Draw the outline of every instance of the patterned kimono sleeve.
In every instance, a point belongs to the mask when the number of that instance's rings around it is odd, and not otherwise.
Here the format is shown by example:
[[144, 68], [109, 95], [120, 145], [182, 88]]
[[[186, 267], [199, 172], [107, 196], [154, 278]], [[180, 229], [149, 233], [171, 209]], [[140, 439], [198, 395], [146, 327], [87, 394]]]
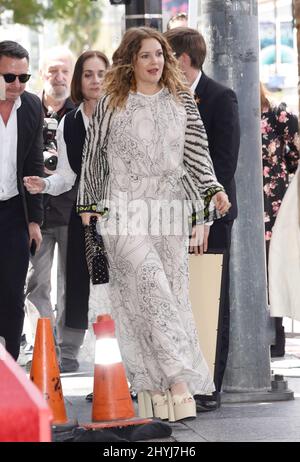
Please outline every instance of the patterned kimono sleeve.
[[107, 107], [107, 97], [102, 97], [98, 103], [88, 128], [83, 151], [80, 180], [77, 201], [77, 213], [92, 212], [103, 212], [108, 203], [109, 187], [109, 169], [107, 157], [107, 143], [109, 123], [111, 113]]
[[290, 173], [294, 173], [297, 169], [298, 164], [299, 160], [299, 137], [298, 133], [299, 129], [298, 124], [298, 119], [296, 115], [288, 111], [284, 103], [279, 106], [278, 123], [282, 122], [284, 125], [283, 135], [284, 147], [284, 154], [288, 171]]
[[207, 135], [197, 107], [191, 95], [182, 91], [179, 95], [183, 101], [186, 111], [187, 116], [185, 138], [183, 162], [185, 171], [185, 174], [182, 180], [183, 185], [188, 201], [192, 204], [193, 216], [193, 224], [200, 224], [220, 218], [220, 214], [216, 209], [211, 199], [218, 191], [225, 191], [221, 184], [217, 181], [214, 170], [208, 147]]

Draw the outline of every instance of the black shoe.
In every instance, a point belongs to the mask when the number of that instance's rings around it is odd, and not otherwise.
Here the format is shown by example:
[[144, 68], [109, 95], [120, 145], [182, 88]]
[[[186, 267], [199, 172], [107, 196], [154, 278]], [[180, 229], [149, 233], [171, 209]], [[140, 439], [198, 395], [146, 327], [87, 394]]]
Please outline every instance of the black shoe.
[[88, 395], [86, 395], [85, 399], [90, 402], [94, 401], [93, 400], [93, 392], [89, 393]]
[[270, 347], [271, 353], [271, 358], [280, 357], [284, 357], [285, 355], [285, 348], [277, 345], [271, 345], [271, 349]]
[[205, 412], [214, 411], [220, 408], [220, 397], [219, 393], [214, 393], [212, 396], [208, 395], [209, 396], [203, 395], [195, 395], [194, 397], [196, 404], [196, 408], [197, 412]]
[[[137, 394], [136, 392], [131, 390], [130, 393], [132, 401], [133, 400], [137, 400]], [[90, 402], [93, 401], [93, 392], [92, 392], [88, 394], [85, 399]]]
[[133, 401], [137, 401], [137, 396], [138, 396], [137, 392], [133, 391], [135, 390], [130, 389], [130, 392], [131, 398]]
[[60, 372], [63, 373], [75, 372], [77, 371], [79, 367], [79, 363], [76, 359], [62, 358], [60, 364]]

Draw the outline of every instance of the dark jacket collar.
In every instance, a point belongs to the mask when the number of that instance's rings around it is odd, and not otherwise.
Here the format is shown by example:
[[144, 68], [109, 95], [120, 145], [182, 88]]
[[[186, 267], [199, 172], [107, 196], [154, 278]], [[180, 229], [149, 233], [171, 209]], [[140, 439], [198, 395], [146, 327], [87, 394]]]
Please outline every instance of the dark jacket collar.
[[30, 143], [30, 137], [31, 137], [34, 125], [32, 125], [32, 121], [34, 121], [36, 116], [36, 107], [34, 103], [34, 98], [38, 98], [34, 95], [32, 95], [25, 90], [21, 96], [21, 105], [17, 111], [17, 161], [18, 169], [19, 171], [21, 159], [25, 156], [27, 147]]
[[195, 91], [196, 95], [200, 97], [200, 99], [204, 95], [206, 91], [206, 87], [209, 81], [209, 77], [202, 71], [202, 74], [198, 84]]
[[[63, 106], [62, 107], [58, 112], [57, 110], [57, 119], [60, 121], [65, 114], [69, 112], [75, 108], [75, 106], [70, 97], [68, 97], [65, 101]], [[40, 97], [42, 104], [45, 117], [49, 117], [51, 116], [48, 112], [48, 110], [44, 104], [44, 100], [43, 95], [44, 97], [44, 91], [43, 91], [40, 96]]]

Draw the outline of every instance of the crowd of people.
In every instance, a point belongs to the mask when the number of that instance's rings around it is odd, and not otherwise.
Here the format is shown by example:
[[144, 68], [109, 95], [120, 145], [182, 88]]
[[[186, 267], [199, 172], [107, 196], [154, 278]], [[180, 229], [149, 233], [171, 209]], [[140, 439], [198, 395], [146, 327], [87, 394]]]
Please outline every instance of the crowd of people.
[[[86, 260], [84, 230], [96, 216], [98, 232], [103, 238], [109, 265], [111, 310], [128, 379], [133, 390], [138, 392], [139, 415], [175, 421], [196, 416], [196, 411], [209, 411], [218, 408], [229, 347], [230, 318], [229, 273], [231, 231], [238, 212], [234, 177], [237, 165], [240, 139], [238, 104], [235, 92], [210, 78], [203, 70], [206, 54], [206, 44], [201, 33], [186, 26], [187, 16], [172, 20], [164, 34], [148, 27], [130, 28], [124, 35], [110, 62], [105, 54], [96, 50], [84, 51], [76, 61], [69, 49], [57, 47], [46, 52], [40, 65], [44, 91], [38, 96], [25, 91], [30, 56], [18, 42], [0, 41], [0, 83], [5, 91], [5, 98], [0, 101], [0, 170], [0, 235], [2, 239], [0, 278], [0, 333], [10, 354], [18, 360], [24, 315], [24, 299], [27, 317], [34, 319], [34, 313], [52, 320], [62, 373], [76, 371], [79, 366], [78, 355], [88, 324], [89, 298], [93, 290]], [[262, 88], [262, 147], [267, 257], [273, 225], [289, 181], [289, 174], [296, 171], [299, 158], [297, 143], [298, 121], [283, 104], [277, 107], [267, 97]], [[223, 253], [224, 259], [223, 296], [219, 338], [220, 345], [213, 378], [200, 348], [189, 298], [188, 267], [189, 252], [200, 256], [207, 251]], [[58, 248], [56, 315], [51, 302], [51, 274], [55, 244]], [[277, 321], [276, 345], [283, 325]]]

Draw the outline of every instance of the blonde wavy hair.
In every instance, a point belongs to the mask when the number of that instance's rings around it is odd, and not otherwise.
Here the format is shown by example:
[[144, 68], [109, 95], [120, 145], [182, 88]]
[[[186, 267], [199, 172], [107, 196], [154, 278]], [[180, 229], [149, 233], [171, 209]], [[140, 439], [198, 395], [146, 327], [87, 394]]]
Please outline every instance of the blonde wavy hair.
[[264, 109], [268, 109], [267, 110], [271, 109], [273, 105], [271, 100], [270, 93], [267, 89], [265, 85], [261, 82], [260, 83], [260, 97], [261, 107], [261, 111], [262, 113]]
[[131, 91], [135, 92], [137, 88], [134, 73], [134, 65], [136, 61], [138, 53], [142, 45], [143, 39], [156, 39], [161, 45], [164, 57], [164, 66], [161, 78], [159, 83], [163, 86], [167, 88], [174, 97], [178, 98], [178, 91], [190, 91], [188, 87], [184, 84], [184, 77], [179, 68], [178, 63], [169, 44], [162, 34], [155, 29], [147, 27], [128, 28], [123, 37], [120, 45], [114, 53], [112, 58], [113, 64], [106, 74], [103, 85], [103, 90], [109, 97], [109, 106], [114, 109], [123, 107], [126, 103], [129, 92]]

